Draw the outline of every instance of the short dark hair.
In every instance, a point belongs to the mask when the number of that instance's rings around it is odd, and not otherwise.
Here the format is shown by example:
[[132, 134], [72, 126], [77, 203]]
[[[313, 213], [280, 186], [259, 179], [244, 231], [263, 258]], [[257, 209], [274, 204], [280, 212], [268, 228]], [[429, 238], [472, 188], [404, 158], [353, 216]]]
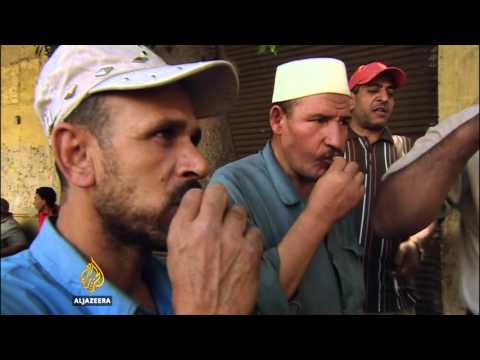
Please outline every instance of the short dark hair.
[[290, 116], [293, 111], [294, 106], [296, 105], [298, 101], [297, 99], [292, 99], [294, 100], [288, 100], [286, 101], [273, 103], [272, 106], [275, 105], [279, 106], [282, 110], [284, 112], [288, 115], [286, 116]]
[[[81, 127], [91, 132], [97, 139], [100, 145], [103, 146], [107, 141], [107, 132], [108, 126], [105, 125], [108, 123], [110, 113], [105, 105], [105, 97], [106, 93], [97, 93], [99, 94], [94, 94], [86, 98], [65, 120], [65, 122]], [[64, 193], [68, 186], [68, 184], [63, 174], [55, 162], [55, 168], [61, 184], [62, 193]]]
[[108, 93], [97, 93], [99, 94], [94, 94], [85, 99], [65, 120], [65, 122], [84, 128], [91, 132], [99, 141], [101, 144], [107, 140], [106, 131], [110, 113], [105, 105], [105, 96]]
[[40, 187], [36, 189], [36, 194], [41, 198], [46, 201], [47, 205], [50, 207], [55, 207], [56, 203], [56, 193], [54, 189], [50, 187]]
[[1, 213], [2, 215], [6, 215], [10, 214], [9, 209], [9, 204], [7, 200], [3, 198], [0, 198]]

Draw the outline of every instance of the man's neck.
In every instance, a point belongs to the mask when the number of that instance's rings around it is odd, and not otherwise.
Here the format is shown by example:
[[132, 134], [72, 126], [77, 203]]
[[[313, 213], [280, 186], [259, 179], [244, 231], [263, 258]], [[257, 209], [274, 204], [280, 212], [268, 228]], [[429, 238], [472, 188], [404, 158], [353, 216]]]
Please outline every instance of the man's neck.
[[122, 245], [113, 241], [107, 236], [96, 211], [93, 206], [88, 206], [90, 199], [76, 199], [71, 193], [64, 205], [60, 208], [60, 212], [56, 225], [58, 231], [70, 243], [86, 258], [92, 257], [99, 266], [107, 279], [116, 286], [127, 294], [136, 299], [139, 292], [142, 292], [145, 285], [142, 274], [147, 256], [140, 248]]
[[274, 137], [271, 142], [272, 150], [277, 161], [282, 169], [292, 182], [294, 186], [300, 194], [307, 201], [316, 182], [312, 181], [307, 181], [306, 179], [301, 177], [289, 166], [287, 161], [284, 156], [282, 149], [278, 143], [278, 139]]
[[373, 144], [377, 142], [380, 139], [383, 129], [377, 130], [370, 129], [362, 127], [353, 118], [350, 124], [352, 131], [353, 131], [358, 135], [362, 137], [364, 137], [368, 140], [369, 144]]

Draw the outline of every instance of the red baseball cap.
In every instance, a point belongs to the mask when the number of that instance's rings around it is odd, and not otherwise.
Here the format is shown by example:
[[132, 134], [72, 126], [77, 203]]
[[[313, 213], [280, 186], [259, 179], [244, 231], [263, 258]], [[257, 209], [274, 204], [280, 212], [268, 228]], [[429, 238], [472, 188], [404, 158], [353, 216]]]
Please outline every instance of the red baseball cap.
[[392, 75], [392, 78], [394, 82], [395, 88], [400, 88], [404, 86], [407, 81], [407, 77], [404, 71], [399, 68], [395, 67], [390, 67], [381, 62], [373, 62], [368, 64], [359, 66], [355, 72], [351, 77], [349, 81], [349, 86], [350, 90], [359, 85], [363, 85], [369, 82], [380, 74], [387, 72]]

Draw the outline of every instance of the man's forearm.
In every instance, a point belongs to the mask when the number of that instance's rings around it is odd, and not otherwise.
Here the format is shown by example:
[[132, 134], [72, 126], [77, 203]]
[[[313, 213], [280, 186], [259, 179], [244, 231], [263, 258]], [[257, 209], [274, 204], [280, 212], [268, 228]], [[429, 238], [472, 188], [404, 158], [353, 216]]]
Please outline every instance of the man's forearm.
[[285, 236], [278, 246], [278, 251], [280, 259], [280, 265], [279, 278], [288, 300], [292, 297], [300, 283], [307, 268], [315, 252], [320, 245], [331, 226], [320, 219], [312, 217], [308, 212], [303, 212]]
[[326, 173], [318, 179], [308, 197], [308, 202], [305, 209], [283, 239], [278, 247], [278, 251], [280, 259], [280, 266], [279, 277], [288, 299], [294, 294], [314, 254], [325, 237], [331, 226], [345, 216], [360, 200], [364, 193], [363, 181], [365, 176], [359, 171], [358, 166], [355, 162], [347, 162], [343, 157], [335, 157]]
[[377, 198], [375, 212], [375, 229], [381, 236], [405, 238], [425, 227], [434, 220], [452, 186], [464, 168], [467, 161], [479, 148], [479, 123], [478, 114], [476, 116], [452, 132], [448, 136], [411, 164], [387, 178], [382, 185]]

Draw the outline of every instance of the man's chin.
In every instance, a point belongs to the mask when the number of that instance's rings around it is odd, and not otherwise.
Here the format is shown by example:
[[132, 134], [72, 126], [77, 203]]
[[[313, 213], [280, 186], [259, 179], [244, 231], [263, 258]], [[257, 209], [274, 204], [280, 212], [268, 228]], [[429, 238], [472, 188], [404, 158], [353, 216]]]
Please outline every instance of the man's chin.
[[372, 119], [371, 120], [367, 125], [367, 129], [368, 128], [372, 130], [383, 130], [387, 125], [389, 118], [390, 117], [376, 117]]
[[300, 176], [301, 181], [305, 183], [315, 183], [319, 178], [325, 174], [328, 169], [329, 168], [325, 168], [321, 167], [323, 168], [318, 168], [310, 171], [308, 172], [309, 173], [305, 172]]
[[161, 229], [156, 229], [152, 237], [151, 235], [152, 241], [152, 247], [154, 251], [166, 251], [167, 245], [166, 247], [168, 233], [170, 225], [178, 210], [179, 205], [175, 205], [168, 208], [163, 215], [161, 223], [164, 224]]

